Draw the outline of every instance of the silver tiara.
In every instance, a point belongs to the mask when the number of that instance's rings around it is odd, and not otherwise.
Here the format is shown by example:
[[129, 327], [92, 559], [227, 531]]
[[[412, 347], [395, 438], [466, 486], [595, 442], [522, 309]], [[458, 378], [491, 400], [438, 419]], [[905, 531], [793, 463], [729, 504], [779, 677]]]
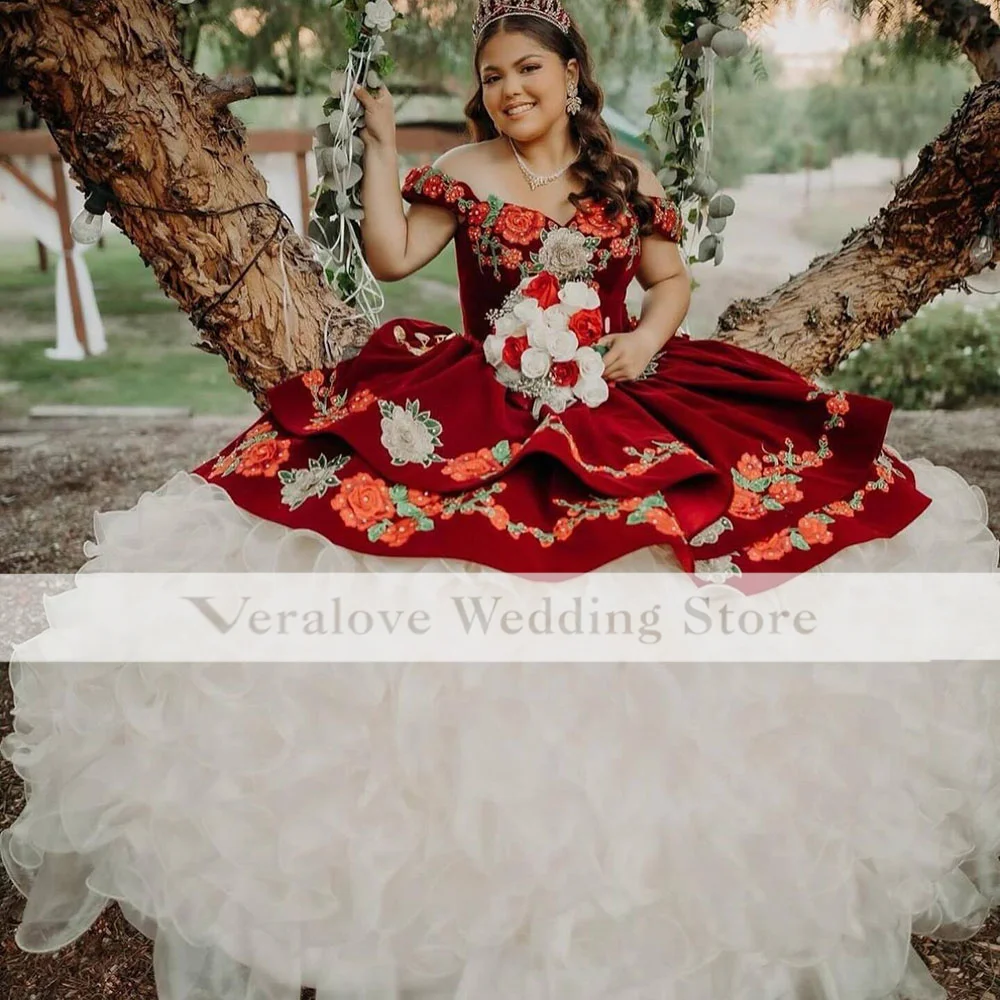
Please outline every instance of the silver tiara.
[[565, 34], [569, 34], [571, 27], [571, 18], [558, 0], [481, 0], [473, 24], [473, 35], [477, 41], [489, 25], [506, 16], [532, 16], [544, 19], [558, 27]]

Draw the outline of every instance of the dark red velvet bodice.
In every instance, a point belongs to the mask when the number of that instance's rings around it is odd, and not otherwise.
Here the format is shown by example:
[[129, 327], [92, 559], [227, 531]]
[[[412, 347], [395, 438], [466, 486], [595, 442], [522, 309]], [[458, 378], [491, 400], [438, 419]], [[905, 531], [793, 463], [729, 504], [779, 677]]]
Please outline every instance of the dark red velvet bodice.
[[[469, 185], [427, 164], [413, 169], [403, 183], [403, 195], [409, 202], [438, 205], [454, 212], [458, 220], [455, 241], [464, 332], [481, 342], [491, 332], [488, 315], [529, 274], [544, 268], [564, 280], [589, 280], [599, 292], [604, 316], [610, 321], [610, 332], [629, 330], [632, 325], [626, 306], [626, 292], [638, 268], [641, 246], [638, 217], [630, 210], [611, 218], [602, 203], [590, 202], [581, 206], [567, 224], [562, 225], [537, 210], [505, 202], [492, 194], [482, 200]], [[665, 199], [657, 199], [654, 231], [674, 242], [680, 241], [682, 226], [677, 207]]]

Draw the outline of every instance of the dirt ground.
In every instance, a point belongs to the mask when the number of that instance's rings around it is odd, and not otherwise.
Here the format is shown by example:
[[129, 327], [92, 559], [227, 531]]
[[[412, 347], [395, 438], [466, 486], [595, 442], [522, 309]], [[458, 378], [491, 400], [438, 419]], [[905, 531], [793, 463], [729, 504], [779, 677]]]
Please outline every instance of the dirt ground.
[[[247, 421], [227, 419], [196, 419], [172, 422], [129, 424], [114, 421], [54, 424], [35, 421], [0, 426], [0, 574], [69, 573], [78, 568], [94, 511], [131, 507], [142, 491], [155, 489], [179, 469], [192, 469], [239, 433]], [[155, 1000], [150, 944], [127, 924], [116, 907], [109, 907], [84, 937], [55, 956], [22, 954], [13, 940], [24, 902], [6, 878], [0, 875], [0, 1000], [94, 1000], [127, 996], [130, 1000]], [[1000, 534], [1000, 411], [895, 413], [888, 440], [906, 457], [924, 456], [952, 467], [983, 488], [990, 505], [992, 529]], [[914, 944], [953, 1000], [998, 1000], [997, 963], [1000, 956], [1000, 915], [995, 915], [975, 939], [954, 944], [914, 938]], [[0, 767], [0, 829], [10, 824], [23, 806], [22, 785], [5, 762]], [[10, 730], [12, 698], [5, 671], [0, 689], [0, 734]]]

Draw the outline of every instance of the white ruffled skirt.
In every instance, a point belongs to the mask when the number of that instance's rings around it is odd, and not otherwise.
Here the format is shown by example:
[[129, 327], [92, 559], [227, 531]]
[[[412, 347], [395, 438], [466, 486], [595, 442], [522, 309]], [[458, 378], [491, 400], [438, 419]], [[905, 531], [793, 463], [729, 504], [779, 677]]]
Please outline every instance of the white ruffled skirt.
[[[34, 639], [17, 648], [11, 668], [16, 700], [15, 729], [0, 746], [27, 784], [28, 805], [0, 840], [1, 861], [28, 903], [16, 942], [27, 951], [53, 951], [83, 934], [110, 899], [154, 942], [155, 969], [160, 1000], [298, 1000], [301, 985], [316, 986], [319, 1000], [393, 1000], [410, 997], [474, 1000], [924, 1000], [943, 997], [910, 944], [910, 932], [956, 938], [972, 936], [1000, 895], [1000, 664], [820, 665], [779, 664], [225, 665], [55, 664], [33, 657]], [[361, 555], [249, 515], [214, 486], [183, 472], [128, 511], [100, 514], [84, 571], [441, 569], [454, 563]], [[984, 495], [952, 471], [919, 459], [910, 464], [933, 505], [900, 535], [840, 551], [819, 570], [995, 570], [999, 544], [987, 527]], [[59, 621], [87, 620], [79, 590], [59, 597]], [[647, 568], [661, 556], [649, 549], [622, 558], [614, 569]]]

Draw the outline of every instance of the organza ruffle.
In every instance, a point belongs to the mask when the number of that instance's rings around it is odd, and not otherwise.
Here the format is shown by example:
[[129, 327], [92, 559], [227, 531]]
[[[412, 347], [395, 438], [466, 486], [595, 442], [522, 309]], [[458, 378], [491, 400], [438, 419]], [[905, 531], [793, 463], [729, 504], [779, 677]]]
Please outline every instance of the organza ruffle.
[[[2, 862], [28, 901], [16, 942], [29, 951], [51, 951], [79, 937], [111, 898], [154, 944], [160, 1000], [297, 1000], [302, 984], [318, 986], [319, 999], [437, 997], [458, 1000], [875, 1000], [943, 997], [910, 945], [910, 932], [960, 938], [973, 934], [1000, 897], [1000, 672], [998, 664], [661, 664], [69, 665], [44, 662], [36, 639], [18, 647], [11, 669], [17, 707], [14, 731], [0, 746], [27, 784], [28, 806], [0, 839]], [[438, 571], [460, 563], [361, 555], [244, 513], [219, 488], [183, 472], [128, 511], [99, 514], [85, 572], [137, 570]], [[952, 471], [919, 460], [910, 463], [932, 506], [897, 537], [844, 549], [822, 570], [995, 570], [998, 544], [987, 528], [984, 496]], [[88, 621], [87, 591], [76, 589], [52, 601], [50, 624], [76, 628]], [[607, 568], [671, 570], [669, 555], [647, 548]]]

